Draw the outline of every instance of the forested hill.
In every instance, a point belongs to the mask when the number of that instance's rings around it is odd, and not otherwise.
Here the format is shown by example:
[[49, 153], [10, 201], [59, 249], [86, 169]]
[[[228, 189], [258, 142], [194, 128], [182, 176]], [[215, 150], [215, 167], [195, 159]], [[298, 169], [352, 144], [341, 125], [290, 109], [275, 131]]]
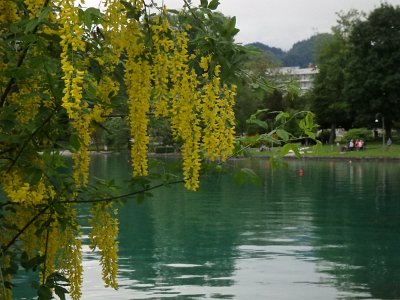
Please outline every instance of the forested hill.
[[283, 66], [295, 66], [306, 67], [310, 64], [316, 64], [316, 59], [315, 54], [317, 49], [323, 45], [325, 41], [329, 38], [330, 34], [326, 33], [321, 33], [323, 34], [318, 34], [311, 37], [309, 39], [300, 41], [294, 44], [290, 50], [286, 52], [279, 48], [269, 46], [259, 42], [248, 44], [251, 46], [256, 47], [264, 51], [269, 58], [275, 63], [277, 63]]

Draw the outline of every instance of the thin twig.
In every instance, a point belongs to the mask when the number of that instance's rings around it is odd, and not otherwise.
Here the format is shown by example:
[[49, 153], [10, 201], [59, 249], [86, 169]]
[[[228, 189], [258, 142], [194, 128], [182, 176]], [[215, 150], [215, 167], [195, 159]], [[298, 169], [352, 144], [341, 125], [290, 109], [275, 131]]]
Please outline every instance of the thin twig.
[[28, 227], [34, 222], [43, 214], [48, 210], [55, 201], [51, 202], [53, 203], [47, 205], [43, 208], [21, 229], [18, 232], [10, 241], [6, 246], [2, 247], [1, 251], [1, 255], [3, 255], [15, 242]]
[[166, 185], [182, 183], [185, 181], [183, 180], [176, 180], [178, 181], [173, 181], [156, 185], [139, 191], [132, 192], [125, 194], [122, 195], [105, 198], [100, 199], [84, 200], [71, 200], [61, 201], [58, 203], [89, 203], [110, 202], [114, 201], [131, 196], [144, 193]]

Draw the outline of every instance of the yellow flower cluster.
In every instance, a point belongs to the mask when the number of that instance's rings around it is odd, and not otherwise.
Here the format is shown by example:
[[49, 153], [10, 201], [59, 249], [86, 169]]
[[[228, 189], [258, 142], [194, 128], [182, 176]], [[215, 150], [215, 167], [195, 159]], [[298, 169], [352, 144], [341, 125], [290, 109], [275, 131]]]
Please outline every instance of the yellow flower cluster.
[[0, 0], [0, 35], [4, 30], [8, 30], [6, 28], [12, 23], [18, 21], [19, 19], [16, 3], [14, 1], [6, 0]]
[[114, 0], [104, 0], [103, 4], [105, 8], [104, 14], [103, 31], [104, 36], [106, 40], [110, 46], [104, 50], [103, 57], [104, 57], [104, 61], [109, 67], [110, 73], [119, 61], [121, 55], [126, 45], [131, 42], [125, 36], [126, 28], [124, 27], [127, 22], [126, 15], [120, 12], [124, 11], [124, 7], [120, 1]]
[[29, 205], [33, 205], [40, 204], [44, 203], [47, 199], [53, 198], [55, 194], [54, 190], [50, 187], [46, 187], [43, 177], [36, 185], [32, 185], [28, 183], [23, 181], [22, 177], [18, 171], [11, 171], [9, 172], [3, 172], [0, 177], [0, 181], [7, 196], [10, 200], [12, 202]]
[[96, 103], [91, 113], [93, 120], [100, 123], [104, 121], [106, 116], [112, 112], [110, 105], [111, 102], [110, 95], [116, 96], [119, 90], [119, 84], [109, 76], [103, 76], [97, 85], [97, 89], [96, 94], [100, 99], [102, 103]]
[[92, 218], [89, 220], [89, 224], [93, 227], [89, 235], [91, 242], [91, 247], [93, 250], [97, 247], [101, 253], [100, 263], [102, 267], [102, 277], [107, 287], [109, 286], [115, 289], [118, 289], [117, 278], [117, 274], [118, 266], [117, 262], [118, 258], [117, 254], [118, 252], [118, 244], [117, 239], [119, 230], [118, 228], [117, 209], [113, 210], [113, 215], [109, 212], [112, 208], [112, 204], [95, 204], [91, 207], [90, 211]]
[[82, 92], [85, 72], [81, 70], [77, 70], [74, 66], [74, 62], [71, 55], [75, 52], [84, 50], [84, 43], [82, 39], [83, 30], [79, 23], [78, 10], [74, 5], [74, 0], [60, 1], [61, 8], [60, 21], [63, 26], [60, 30], [60, 35], [61, 39], [60, 44], [62, 48], [61, 59], [61, 67], [64, 74], [63, 78], [65, 86], [63, 92], [62, 105], [66, 110], [71, 121], [72, 126], [76, 131], [80, 138], [80, 147], [78, 151], [73, 154], [74, 170], [73, 178], [77, 188], [88, 183], [88, 175], [90, 159], [89, 156], [90, 130], [91, 116], [87, 113], [88, 105], [82, 98]]
[[171, 64], [170, 54], [174, 47], [174, 42], [167, 36], [170, 32], [170, 26], [168, 20], [157, 15], [151, 28], [153, 48], [152, 57], [152, 71], [154, 102], [156, 103], [155, 108], [155, 116], [168, 116], [169, 110], [169, 100], [170, 96], [169, 91], [169, 75], [170, 71], [173, 67]]
[[[57, 29], [60, 37], [62, 79], [64, 83], [62, 106], [67, 113], [74, 133], [78, 135], [80, 146], [73, 155], [73, 179], [77, 188], [88, 183], [90, 133], [92, 121], [101, 123], [111, 111], [111, 96], [120, 93], [120, 85], [113, 77], [119, 64], [124, 66], [124, 82], [128, 98], [129, 118], [132, 141], [131, 152], [134, 176], [148, 176], [147, 156], [149, 140], [149, 114], [154, 112], [155, 116], [170, 119], [173, 137], [182, 143], [183, 175], [186, 187], [191, 190], [198, 190], [202, 156], [214, 160], [226, 160], [233, 151], [234, 139], [234, 120], [233, 111], [235, 88], [223, 85], [220, 79], [220, 67], [211, 68], [211, 56], [201, 57], [198, 66], [193, 67], [194, 55], [189, 55], [189, 36], [184, 30], [169, 24], [166, 13], [159, 16], [149, 15], [145, 18], [127, 20], [125, 6], [118, 0], [104, 0], [104, 23], [100, 26], [106, 46], [85, 51], [84, 33], [75, 0], [52, 0], [46, 4], [59, 6], [61, 10], [53, 10], [48, 22], [58, 22], [47, 28], [52, 31]], [[46, 277], [59, 266], [71, 282], [70, 294], [72, 299], [77, 300], [81, 297], [82, 271], [82, 254], [79, 227], [76, 222], [76, 213], [71, 204], [62, 218], [70, 220], [66, 229], [55, 221], [38, 237], [35, 223], [21, 235], [20, 240], [23, 249], [30, 256], [46, 253]], [[35, 185], [25, 181], [23, 172], [16, 163], [9, 172], [0, 173], [0, 184], [10, 202], [18, 203], [16, 212], [10, 216], [19, 215], [14, 222], [19, 228], [24, 227], [28, 221], [39, 212], [37, 206], [52, 205], [53, 199], [61, 199], [63, 195], [57, 195], [44, 175]], [[90, 231], [91, 247], [100, 249], [103, 280], [107, 286], [117, 288], [117, 282], [118, 222], [110, 204], [95, 204], [91, 209]], [[35, 80], [18, 81], [18, 90], [8, 95], [7, 103], [17, 107], [17, 121], [24, 126], [32, 121], [42, 107], [55, 109], [56, 101], [51, 97], [46, 84], [36, 85], [39, 81], [47, 82], [43, 75], [38, 75]], [[0, 29], [19, 17], [15, 1], [0, 0]], [[39, 12], [46, 0], [23, 0], [33, 17]], [[89, 57], [97, 60], [101, 66], [100, 79], [86, 71]], [[96, 100], [93, 104], [83, 97], [85, 89], [89, 89], [88, 96], [94, 86], [96, 90]], [[36, 221], [42, 224], [50, 218], [48, 212], [53, 213], [55, 220], [59, 217], [51, 208]], [[139, 12], [144, 9], [144, 0], [128, 0]], [[33, 43], [26, 59], [28, 63], [38, 48]], [[8, 243], [14, 235], [0, 235], [0, 244]], [[44, 146], [46, 137], [37, 142]], [[199, 67], [203, 72], [203, 76], [198, 76]], [[102, 57], [95, 57], [98, 49]], [[33, 161], [29, 158], [24, 156], [24, 161]], [[40, 30], [46, 30], [44, 23]], [[54, 76], [58, 70], [52, 70]], [[34, 95], [45, 95], [40, 98]], [[3, 79], [0, 88], [4, 86]]]
[[[65, 273], [71, 285], [70, 290], [70, 295], [73, 300], [78, 300], [81, 296], [81, 288], [83, 277], [81, 241], [75, 234], [74, 230], [71, 227], [66, 229], [62, 236], [63, 238], [62, 242], [64, 243], [65, 247], [63, 247], [62, 259], [61, 268]], [[79, 226], [75, 225], [78, 227], [77, 231], [79, 231]]]
[[9, 98], [9, 102], [14, 104], [15, 106], [19, 108], [16, 114], [17, 121], [22, 125], [25, 125], [35, 117], [39, 109], [42, 100], [39, 96], [33, 95], [32, 91], [38, 91], [37, 82], [33, 81], [28, 81], [27, 83], [19, 85], [19, 90], [11, 94]]
[[40, 245], [40, 254], [46, 256], [46, 267], [44, 275], [42, 271], [40, 275], [41, 276], [41, 280], [43, 280], [43, 275], [45, 279], [46, 278], [57, 269], [55, 264], [57, 257], [58, 251], [60, 247], [59, 240], [63, 233], [59, 229], [59, 225], [57, 221], [53, 221], [52, 224], [47, 227], [47, 230], [43, 231], [41, 240]]
[[[113, 70], [123, 50], [126, 54], [124, 79], [127, 89], [130, 125], [132, 141], [131, 155], [134, 172], [133, 176], [144, 176], [148, 175], [147, 166], [147, 155], [149, 139], [148, 132], [148, 115], [152, 110], [157, 117], [167, 117], [171, 119], [171, 125], [174, 137], [182, 141], [183, 171], [186, 188], [193, 190], [198, 189], [201, 163], [201, 153], [204, 149], [207, 158], [225, 160], [232, 152], [233, 148], [234, 130], [233, 109], [234, 90], [230, 90], [227, 86], [221, 87], [218, 67], [209, 75], [208, 69], [211, 57], [202, 58], [199, 66], [204, 69], [203, 82], [198, 81], [196, 73], [189, 66], [189, 62], [193, 57], [189, 56], [188, 47], [188, 34], [169, 25], [166, 15], [156, 16], [147, 19], [146, 29], [150, 27], [151, 47], [145, 46], [145, 37], [137, 19], [126, 20], [124, 16], [118, 13], [124, 9], [118, 1], [105, 0], [105, 12], [104, 35], [111, 45], [106, 52], [104, 64], [106, 64], [109, 72]], [[143, 0], [130, 2], [139, 12], [143, 7]], [[95, 118], [99, 118], [99, 110], [95, 109], [93, 113]], [[110, 86], [110, 82], [105, 82], [104, 86]]]
[[27, 8], [30, 13], [30, 18], [32, 18], [38, 15], [43, 7], [45, 2], [45, 0], [24, 0], [24, 2]]
[[176, 32], [176, 45], [174, 50], [173, 63], [174, 69], [171, 70], [171, 81], [173, 85], [171, 112], [171, 124], [174, 136], [183, 140], [182, 148], [183, 168], [183, 174], [186, 187], [191, 190], [197, 190], [199, 186], [199, 178], [201, 165], [200, 148], [201, 134], [200, 119], [198, 116], [198, 109], [200, 106], [200, 99], [198, 89], [199, 84], [195, 70], [190, 70], [188, 64], [189, 60], [188, 47], [188, 38], [186, 32]]
[[[235, 122], [233, 109], [234, 103], [235, 91], [236, 87], [234, 85], [230, 90], [226, 84], [221, 89], [221, 84], [219, 76], [220, 72], [220, 66], [217, 65], [214, 70], [214, 77], [203, 87], [202, 102], [202, 117], [204, 125], [204, 132], [203, 141], [205, 157], [214, 160], [219, 160], [224, 161], [232, 154], [234, 147], [234, 130]], [[200, 66], [204, 71], [203, 77], [208, 78], [209, 76], [207, 72], [209, 69], [210, 57], [201, 59]]]
[[[29, 227], [21, 236], [22, 245], [24, 250], [30, 258], [35, 256], [40, 242], [40, 239], [36, 235], [36, 227]], [[13, 220], [19, 229], [26, 225], [27, 220], [28, 220], [37, 213], [37, 209], [30, 205], [19, 205], [15, 207], [15, 214], [8, 217], [13, 218], [10, 222], [10, 224]]]
[[145, 176], [148, 174], [147, 165], [147, 152], [149, 140], [147, 129], [148, 129], [148, 119], [147, 115], [150, 108], [151, 86], [151, 72], [149, 63], [143, 58], [144, 54], [144, 45], [140, 41], [142, 34], [139, 29], [138, 25], [135, 20], [131, 20], [126, 33], [131, 43], [126, 46], [127, 60], [125, 64], [125, 74], [124, 76], [128, 98], [129, 116], [130, 127], [132, 140], [131, 151], [132, 164], [134, 169], [133, 176]]

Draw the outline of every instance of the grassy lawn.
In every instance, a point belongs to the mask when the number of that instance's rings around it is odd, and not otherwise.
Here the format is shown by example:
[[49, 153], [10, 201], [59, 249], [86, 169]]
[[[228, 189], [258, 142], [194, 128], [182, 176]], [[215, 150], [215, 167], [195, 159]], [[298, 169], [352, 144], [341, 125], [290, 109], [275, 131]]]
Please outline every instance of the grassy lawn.
[[356, 151], [351, 151], [341, 152], [339, 147], [331, 145], [326, 145], [314, 147], [309, 148], [307, 152], [306, 150], [305, 156], [312, 157], [338, 157], [361, 158], [400, 158], [400, 145], [392, 145], [388, 147], [383, 147], [382, 144], [368, 144], [364, 150]]
[[[400, 145], [396, 145], [394, 144], [389, 147], [384, 147], [380, 144], [369, 143], [364, 150], [356, 151], [351, 151], [341, 152], [339, 147], [335, 145], [325, 145], [306, 147], [301, 147], [304, 157], [326, 157], [349, 158], [400, 158]], [[269, 156], [274, 155], [279, 153], [280, 148], [274, 146], [274, 148], [261, 152], [253, 148], [250, 152], [252, 156]]]

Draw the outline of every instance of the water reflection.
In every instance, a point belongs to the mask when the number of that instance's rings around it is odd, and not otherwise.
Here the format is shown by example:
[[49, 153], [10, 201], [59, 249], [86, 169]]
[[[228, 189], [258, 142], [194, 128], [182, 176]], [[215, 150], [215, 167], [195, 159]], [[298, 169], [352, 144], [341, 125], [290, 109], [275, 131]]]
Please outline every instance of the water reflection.
[[[86, 299], [305, 299], [400, 299], [400, 259], [398, 255], [400, 248], [400, 207], [399, 198], [400, 188], [397, 182], [400, 172], [398, 163], [342, 161], [288, 161], [287, 166], [274, 170], [266, 160], [238, 160], [231, 163], [231, 172], [224, 176], [212, 175], [203, 179], [201, 190], [197, 193], [188, 192], [179, 186], [156, 190], [153, 197], [141, 203], [130, 201], [120, 211], [120, 269], [119, 274], [120, 290], [114, 291], [102, 287], [100, 270], [96, 261], [99, 257], [86, 247], [84, 294]], [[98, 176], [124, 180], [122, 174], [130, 170], [125, 156], [96, 156], [92, 167]], [[248, 185], [239, 186], [234, 183], [233, 170], [242, 167], [252, 167], [262, 180], [260, 186]]]
[[320, 299], [322, 294], [327, 299], [366, 298], [393, 299], [400, 297], [398, 268], [400, 264], [396, 254], [400, 247], [396, 232], [400, 229], [399, 218], [398, 187], [395, 181], [399, 174], [399, 168], [394, 164], [382, 163], [323, 161], [290, 161], [286, 168], [272, 169], [266, 160], [244, 160], [233, 162], [233, 168], [248, 167], [255, 169], [262, 179], [262, 185], [258, 187], [248, 185], [240, 186], [233, 184], [232, 176], [211, 176], [203, 180], [203, 189], [198, 193], [187, 192], [179, 187], [155, 192], [154, 198], [141, 204], [129, 203], [121, 212], [121, 234], [120, 241], [121, 269], [120, 276], [130, 281], [123, 287], [131, 290], [130, 297], [138, 298], [137, 291], [144, 299], [168, 297], [179, 297], [183, 299], [209, 298], [262, 299], [266, 297], [277, 299]]

